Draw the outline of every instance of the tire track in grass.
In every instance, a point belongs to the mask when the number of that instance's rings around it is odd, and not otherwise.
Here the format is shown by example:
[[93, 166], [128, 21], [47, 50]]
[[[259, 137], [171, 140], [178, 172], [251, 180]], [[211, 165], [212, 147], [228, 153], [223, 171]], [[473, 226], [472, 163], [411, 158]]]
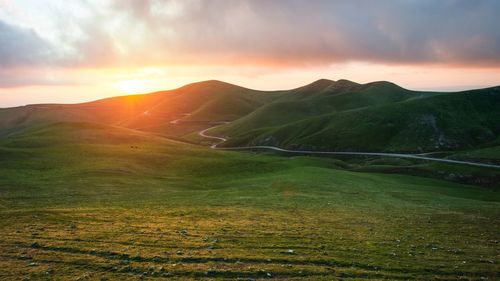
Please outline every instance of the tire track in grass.
[[[175, 264], [185, 264], [189, 265], [200, 264], [213, 264], [213, 263], [230, 265], [234, 264], [259, 265], [263, 266], [270, 265], [288, 266], [286, 265], [301, 266], [326, 267], [333, 267], [339, 269], [356, 269], [366, 271], [367, 276], [353, 276], [353, 278], [357, 278], [361, 277], [365, 278], [374, 274], [383, 274], [377, 278], [385, 277], [392, 279], [398, 275], [406, 275], [396, 279], [408, 279], [408, 275], [426, 276], [427, 275], [446, 277], [461, 275], [468, 276], [491, 276], [491, 272], [481, 271], [470, 272], [464, 271], [448, 271], [440, 269], [426, 268], [419, 269], [387, 267], [371, 265], [355, 262], [342, 261], [330, 259], [308, 259], [260, 258], [247, 258], [243, 257], [239, 258], [233, 257], [229, 258], [221, 257], [184, 257], [176, 258], [135, 256], [118, 252], [108, 251], [86, 250], [78, 248], [51, 246], [19, 244], [22, 248], [29, 248], [47, 252], [55, 252], [99, 257], [104, 259], [121, 261], [125, 260], [131, 263], [146, 263], [170, 265]], [[287, 271], [280, 274], [290, 274]], [[498, 273], [496, 277], [500, 277], [500, 273]]]

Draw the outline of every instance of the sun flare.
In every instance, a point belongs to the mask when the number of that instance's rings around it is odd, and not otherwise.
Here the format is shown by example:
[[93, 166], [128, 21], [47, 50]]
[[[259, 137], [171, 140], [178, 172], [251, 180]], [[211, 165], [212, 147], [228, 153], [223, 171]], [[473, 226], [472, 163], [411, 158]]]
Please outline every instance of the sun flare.
[[136, 94], [149, 92], [151, 84], [149, 80], [121, 80], [123, 81], [118, 81], [115, 85], [116, 88], [121, 91], [130, 94]]

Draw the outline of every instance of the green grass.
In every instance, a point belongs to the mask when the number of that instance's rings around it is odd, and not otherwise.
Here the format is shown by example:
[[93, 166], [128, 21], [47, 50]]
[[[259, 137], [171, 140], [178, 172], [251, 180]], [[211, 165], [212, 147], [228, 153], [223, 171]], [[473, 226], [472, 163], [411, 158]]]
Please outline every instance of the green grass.
[[93, 122], [108, 125], [114, 125], [156, 133], [166, 133], [180, 137], [187, 132], [177, 132], [169, 122], [176, 119], [191, 121], [218, 121], [222, 120], [229, 121], [239, 118], [251, 112], [257, 108], [281, 95], [281, 92], [265, 92], [248, 89], [218, 81], [205, 81], [187, 85], [178, 89], [141, 95], [124, 96], [109, 98], [87, 103], [63, 105], [55, 104], [32, 105], [13, 108], [0, 109], [0, 137], [19, 132], [29, 127], [51, 124], [55, 122]]
[[[218, 151], [174, 141], [142, 132], [113, 126], [84, 123], [59, 123], [30, 129], [0, 141], [0, 279], [15, 280], [28, 277], [34, 280], [97, 280], [104, 278], [124, 280], [172, 278], [177, 279], [234, 279], [239, 278], [333, 280], [338, 279], [441, 280], [499, 278], [498, 226], [500, 215], [500, 194], [494, 190], [404, 175], [353, 172], [334, 168], [349, 163], [329, 158], [294, 157]], [[393, 165], [399, 163], [375, 161], [374, 165]]]
[[462, 152], [454, 154], [453, 157], [459, 159], [471, 159], [483, 161], [488, 161], [496, 163], [500, 163], [500, 146], [491, 146], [493, 147], [480, 148]]
[[[272, 145], [291, 148], [306, 148], [316, 150], [363, 151], [392, 151], [415, 152], [470, 149], [493, 142], [500, 134], [499, 119], [500, 95], [499, 88], [494, 88], [446, 94], [407, 91], [394, 85], [379, 82], [375, 83], [355, 86], [347, 91], [324, 91], [319, 94], [292, 100], [293, 94], [287, 94], [281, 99], [257, 110], [246, 116], [216, 130], [219, 134], [229, 136], [226, 146], [259, 145]], [[281, 102], [284, 98], [288, 98], [286, 102]]]
[[[36, 105], [14, 108], [0, 109], [0, 137], [18, 133], [35, 126], [51, 124], [55, 122], [92, 122], [129, 128], [185, 140], [195, 140], [192, 136], [200, 130], [210, 126], [199, 122], [233, 121], [213, 131], [230, 138], [225, 146], [262, 145], [272, 145], [290, 148], [304, 148], [316, 150], [424, 152], [470, 150], [495, 146], [500, 136], [500, 111], [500, 87], [450, 93], [411, 91], [385, 81], [359, 84], [346, 80], [333, 81], [323, 79], [295, 89], [280, 91], [257, 91], [218, 81], [206, 81], [187, 85], [178, 89], [142, 95], [119, 97], [72, 105]], [[191, 126], [178, 126], [171, 124], [172, 119], [191, 122]]]

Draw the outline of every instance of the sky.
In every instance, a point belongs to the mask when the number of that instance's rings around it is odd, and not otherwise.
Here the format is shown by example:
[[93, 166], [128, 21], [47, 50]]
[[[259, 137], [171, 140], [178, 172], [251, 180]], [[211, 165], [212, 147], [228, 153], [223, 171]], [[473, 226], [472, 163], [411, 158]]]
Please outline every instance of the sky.
[[409, 89], [451, 91], [500, 85], [500, 31], [499, 24], [500, 0], [286, 0], [14, 0], [0, 0], [0, 108], [37, 103], [74, 103], [118, 95], [142, 93], [175, 88], [197, 81], [216, 79], [251, 88], [265, 90], [288, 89], [304, 85], [321, 78], [336, 80], [347, 79], [362, 83], [387, 79]]

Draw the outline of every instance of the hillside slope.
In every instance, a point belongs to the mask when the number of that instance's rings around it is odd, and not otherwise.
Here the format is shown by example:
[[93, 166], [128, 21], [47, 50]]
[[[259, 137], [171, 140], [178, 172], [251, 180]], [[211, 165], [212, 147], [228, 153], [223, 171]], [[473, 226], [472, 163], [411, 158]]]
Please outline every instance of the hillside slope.
[[315, 150], [358, 151], [378, 151], [427, 152], [447, 150], [459, 150], [497, 146], [495, 142], [500, 136], [500, 87], [450, 93], [411, 91], [389, 82], [383, 81], [361, 84], [346, 80], [335, 81], [322, 79], [305, 86], [290, 90], [276, 91], [258, 91], [214, 80], [190, 84], [178, 89], [141, 95], [116, 97], [86, 103], [69, 105], [46, 104], [0, 109], [0, 137], [19, 133], [32, 127], [60, 122], [90, 122], [139, 130], [192, 141], [198, 131], [222, 122], [231, 122], [212, 131], [228, 138], [224, 146], [271, 145], [289, 148], [305, 148]]
[[333, 81], [322, 79], [300, 88], [291, 90], [274, 101], [259, 108], [254, 112], [236, 121], [231, 126], [231, 134], [239, 134], [257, 128], [271, 127], [297, 121], [301, 121], [313, 117], [338, 112], [391, 103], [433, 95], [433, 93], [423, 92], [416, 92], [404, 89], [394, 84], [387, 82], [376, 82], [365, 84], [359, 84], [346, 80]]
[[181, 119], [191, 121], [234, 120], [247, 114], [279, 94], [278, 92], [274, 93], [261, 92], [218, 81], [205, 81], [187, 85], [178, 89], [148, 94], [115, 97], [86, 103], [65, 105], [51, 104], [31, 105], [20, 107], [0, 109], [0, 137], [20, 131], [35, 126], [60, 122], [93, 122], [110, 125], [115, 125], [142, 130], [167, 133], [175, 128], [169, 125], [172, 120]]
[[368, 87], [364, 85], [355, 88], [350, 92], [319, 94], [296, 101], [282, 102], [278, 100], [232, 123], [217, 129], [218, 133], [229, 137], [229, 141], [222, 145], [229, 146], [262, 145], [271, 145], [290, 148], [306, 148], [314, 150], [387, 151], [421, 152], [432, 151], [465, 149], [493, 142], [500, 134], [500, 87], [452, 93], [440, 93], [414, 92], [378, 82]]
[[116, 126], [77, 122], [64, 122], [33, 127], [0, 140], [0, 280], [73, 280], [84, 279], [133, 280], [162, 278], [231, 280], [254, 279], [303, 280], [329, 280], [347, 277], [360, 280], [455, 280], [458, 270], [461, 278], [469, 280], [484, 279], [495, 280], [499, 273], [496, 262], [500, 200], [500, 194], [494, 190], [410, 176], [346, 171], [333, 168], [341, 161], [329, 158], [291, 157], [221, 151], [174, 141], [148, 133]]

